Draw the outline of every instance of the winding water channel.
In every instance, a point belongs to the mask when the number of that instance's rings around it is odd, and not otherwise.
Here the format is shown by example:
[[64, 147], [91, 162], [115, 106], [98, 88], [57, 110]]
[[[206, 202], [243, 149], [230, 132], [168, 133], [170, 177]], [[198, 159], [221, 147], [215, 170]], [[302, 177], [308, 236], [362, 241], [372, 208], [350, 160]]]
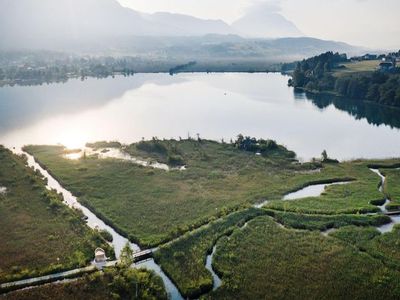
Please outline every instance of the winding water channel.
[[[111, 227], [106, 224], [86, 207], [79, 203], [76, 197], [70, 192], [60, 185], [61, 184], [36, 162], [32, 156], [20, 150], [14, 150], [19, 154], [24, 153], [27, 157], [28, 166], [38, 170], [47, 180], [47, 188], [55, 190], [63, 195], [64, 204], [71, 208], [81, 210], [87, 218], [86, 222], [89, 227], [96, 230], [107, 230], [113, 237], [113, 245], [116, 257], [118, 259], [124, 246], [128, 243], [134, 252], [142, 250], [138, 245], [130, 242], [129, 240], [118, 233]], [[135, 265], [136, 268], [146, 268], [153, 271], [162, 278], [169, 297], [174, 300], [181, 300], [183, 298], [178, 289], [170, 279], [156, 263], [153, 258]], [[347, 184], [351, 182], [348, 181], [310, 185], [297, 191], [285, 195], [282, 200], [290, 201], [310, 197], [318, 197], [324, 192], [327, 186]], [[211, 273], [213, 280], [213, 292], [222, 285], [222, 280], [215, 272], [212, 267], [212, 263], [216, 250], [215, 244], [211, 252], [206, 258], [206, 268]], [[382, 233], [391, 232], [395, 225], [400, 223], [400, 215], [391, 217], [392, 222], [376, 228]], [[379, 186], [379, 191], [383, 193], [386, 179], [384, 175], [377, 169], [369, 169], [381, 178], [381, 182]], [[385, 204], [379, 207], [383, 213], [387, 213], [386, 205], [390, 203], [390, 199], [386, 199]], [[254, 206], [260, 208], [269, 202], [265, 201], [261, 203]], [[326, 236], [334, 230], [333, 228], [321, 233]], [[157, 252], [157, 248], [152, 250]], [[243, 227], [248, 226], [246, 223]]]
[[[113, 245], [116, 257], [118, 259], [124, 246], [129, 243], [131, 248], [134, 252], [142, 250], [138, 245], [130, 242], [129, 240], [118, 233], [111, 227], [106, 224], [87, 208], [79, 203], [76, 197], [72, 195], [72, 193], [67, 190], [44, 169], [38, 164], [32, 156], [19, 150], [15, 152], [20, 154], [22, 153], [26, 155], [28, 159], [28, 166], [32, 167], [40, 172], [47, 180], [47, 188], [55, 190], [63, 195], [64, 203], [71, 208], [80, 209], [87, 218], [87, 224], [90, 228], [98, 230], [107, 230], [113, 237], [112, 245]], [[140, 268], [146, 268], [153, 271], [162, 278], [167, 292], [171, 300], [179, 300], [183, 299], [178, 289], [160, 267], [155, 263], [154, 259], [149, 259], [151, 260], [136, 264], [135, 267]]]
[[[390, 216], [392, 222], [381, 226], [376, 228], [382, 233], [384, 233], [391, 232], [396, 224], [400, 224], [400, 215], [396, 215], [394, 216]], [[379, 186], [379, 191], [383, 193], [384, 193], [384, 186], [386, 181], [386, 177], [378, 170], [380, 169], [373, 169], [371, 168], [370, 170], [375, 173], [381, 178], [381, 182]], [[391, 201], [387, 198], [385, 202], [382, 206], [379, 206], [379, 207], [383, 213], [387, 213], [388, 211], [386, 207]]]
[[211, 273], [213, 280], [213, 288], [212, 290], [214, 291], [219, 288], [222, 284], [222, 282], [221, 278], [217, 275], [213, 269], [212, 264], [213, 258], [215, 254], [216, 250], [216, 245], [214, 245], [213, 249], [211, 254], [207, 255], [206, 262], [206, 269]]
[[337, 182], [325, 184], [320, 184], [310, 185], [304, 188], [294, 192], [288, 194], [283, 197], [283, 200], [286, 201], [296, 200], [304, 198], [313, 197], [317, 197], [321, 196], [324, 191], [325, 191], [326, 187], [336, 185], [343, 185], [351, 183], [351, 181], [340, 181], [342, 182]]

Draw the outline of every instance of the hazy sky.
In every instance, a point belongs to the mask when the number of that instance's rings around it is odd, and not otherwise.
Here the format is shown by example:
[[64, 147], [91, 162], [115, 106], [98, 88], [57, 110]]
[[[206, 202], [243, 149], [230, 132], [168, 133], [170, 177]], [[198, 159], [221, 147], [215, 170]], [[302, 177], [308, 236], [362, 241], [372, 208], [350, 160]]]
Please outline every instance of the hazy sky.
[[348, 42], [354, 45], [358, 45], [377, 48], [393, 48], [400, 49], [400, 0], [118, 0], [122, 5], [146, 12], [167, 11], [187, 14], [203, 18], [216, 19], [221, 19], [229, 23], [240, 17], [246, 10], [254, 7], [277, 11], [296, 24], [305, 35], [326, 39], [338, 40]]

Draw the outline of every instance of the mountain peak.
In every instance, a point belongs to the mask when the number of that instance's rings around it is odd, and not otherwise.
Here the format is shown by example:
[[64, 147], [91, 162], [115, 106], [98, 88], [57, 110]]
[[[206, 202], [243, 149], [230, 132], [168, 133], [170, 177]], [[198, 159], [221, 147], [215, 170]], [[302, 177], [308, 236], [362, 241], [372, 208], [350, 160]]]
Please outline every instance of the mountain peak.
[[299, 37], [304, 35], [297, 27], [294, 23], [288, 20], [277, 11], [269, 9], [269, 7], [264, 8], [260, 7], [260, 9], [253, 9], [245, 14], [245, 15], [233, 23], [232, 26], [240, 34], [247, 37], [268, 38], [293, 37]]

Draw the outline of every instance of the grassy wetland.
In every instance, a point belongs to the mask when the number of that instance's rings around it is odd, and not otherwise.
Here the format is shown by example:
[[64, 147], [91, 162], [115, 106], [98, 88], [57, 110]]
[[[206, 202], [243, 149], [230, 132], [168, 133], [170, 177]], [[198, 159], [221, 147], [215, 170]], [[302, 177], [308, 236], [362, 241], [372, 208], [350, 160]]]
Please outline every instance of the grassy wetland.
[[394, 169], [396, 168], [390, 169], [385, 168], [387, 169], [381, 169], [382, 173], [386, 178], [384, 189], [385, 193], [389, 196], [388, 197], [391, 201], [392, 202], [388, 204], [387, 209], [390, 210], [400, 210], [400, 168]]
[[[399, 160], [373, 161], [360, 160], [337, 163], [333, 160], [299, 163], [292, 152], [274, 142], [240, 137], [232, 143], [221, 143], [205, 140], [154, 140], [127, 145], [104, 142], [86, 145], [100, 151], [111, 147], [139, 160], [169, 164], [169, 171], [139, 165], [127, 160], [112, 158], [102, 159], [96, 154], [74, 159], [65, 158], [70, 151], [61, 146], [29, 146], [24, 149], [31, 154], [84, 203], [123, 234], [144, 246], [161, 245], [155, 253], [155, 259], [179, 289], [183, 296], [191, 298], [244, 299], [268, 297], [279, 299], [292, 296], [298, 298], [343, 298], [351, 287], [351, 295], [358, 299], [376, 297], [377, 299], [398, 297], [400, 292], [397, 246], [399, 228], [382, 235], [376, 228], [393, 221], [381, 213], [380, 207], [389, 196], [395, 205], [399, 185], [398, 168]], [[320, 196], [289, 200], [282, 200], [287, 194], [311, 185], [338, 183], [346, 184], [328, 185]], [[217, 249], [212, 262], [213, 269], [222, 278], [222, 286], [213, 292], [213, 278], [204, 265], [215, 244]], [[373, 166], [380, 169], [387, 179], [383, 191], [379, 190], [381, 178], [369, 169]], [[258, 203], [264, 203], [264, 208], [255, 208]], [[326, 230], [337, 229], [328, 236]]]
[[62, 198], [56, 193], [45, 188], [45, 182], [40, 175], [25, 166], [26, 162], [24, 158], [17, 156], [0, 146], [0, 187], [6, 188], [0, 195], [0, 235], [3, 243], [0, 249], [0, 282], [6, 282], [23, 278], [38, 276], [87, 265], [93, 258], [93, 252], [96, 247], [102, 247], [107, 250], [107, 254], [112, 257], [113, 251], [99, 234], [87, 228], [81, 214], [76, 211], [68, 209], [62, 202]]
[[107, 299], [146, 299], [150, 300], [167, 299], [161, 279], [151, 272], [144, 270], [118, 268], [116, 269], [107, 269], [102, 272], [97, 272], [75, 280], [40, 286], [29, 289], [17, 291], [0, 296], [0, 299], [9, 300], [20, 300], [39, 299], [46, 300], [57, 299], [61, 300], [78, 299], [109, 300]]
[[[25, 148], [69, 190], [79, 197], [79, 201], [85, 204], [122, 233], [143, 246], [154, 246], [178, 237], [184, 233], [241, 208], [248, 207], [267, 198], [280, 198], [289, 190], [293, 190], [311, 181], [332, 179], [330, 173], [316, 174], [309, 172], [319, 167], [313, 164], [300, 165], [295, 162], [293, 153], [279, 146], [258, 157], [254, 152], [241, 150], [231, 145], [208, 141], [187, 140], [181, 141], [151, 141], [148, 149], [153, 149], [152, 144], [159, 144], [168, 149], [166, 155], [152, 150], [139, 152], [141, 159], [154, 160], [156, 155], [160, 160], [180, 156], [179, 160], [186, 166], [186, 170], [180, 171], [176, 170], [168, 171], [148, 168], [118, 159], [98, 159], [95, 155], [76, 160], [65, 159], [65, 149], [60, 146], [29, 146]], [[131, 145], [125, 150], [129, 153], [136, 153], [137, 145]], [[337, 172], [333, 177], [347, 177], [344, 173]]]
[[214, 269], [223, 277], [223, 286], [204, 298], [219, 299], [260, 299], [268, 295], [268, 299], [397, 299], [400, 295], [399, 270], [345, 242], [335, 237], [324, 237], [321, 233], [281, 228], [269, 217], [260, 217], [253, 220], [242, 230], [237, 230], [228, 238], [221, 239], [217, 246], [217, 250], [214, 260]]

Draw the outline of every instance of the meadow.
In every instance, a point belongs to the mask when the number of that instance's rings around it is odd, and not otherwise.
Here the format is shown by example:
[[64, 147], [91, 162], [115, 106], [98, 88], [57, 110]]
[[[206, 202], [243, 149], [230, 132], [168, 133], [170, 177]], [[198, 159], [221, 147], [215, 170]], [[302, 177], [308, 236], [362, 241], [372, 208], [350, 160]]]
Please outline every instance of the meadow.
[[350, 183], [342, 185], [336, 185], [328, 186], [320, 197], [315, 197], [305, 198], [294, 201], [274, 201], [269, 203], [267, 207], [275, 210], [288, 211], [307, 214], [326, 214], [330, 215], [337, 214], [344, 214], [371, 213], [380, 211], [376, 206], [385, 203], [385, 196], [379, 192], [378, 187], [380, 180], [368, 167], [369, 163], [362, 161], [354, 161], [352, 162], [345, 162], [331, 168], [330, 172], [337, 172], [340, 170], [352, 178], [356, 178], [356, 180]]
[[335, 76], [339, 76], [348, 75], [354, 73], [370, 73], [376, 71], [380, 64], [381, 60], [364, 60], [366, 61], [362, 61], [343, 63], [342, 65], [346, 68], [342, 68], [335, 70], [334, 75]]
[[380, 234], [375, 228], [367, 227], [362, 228], [353, 226], [344, 227], [330, 234], [329, 236], [342, 240], [351, 245], [354, 246], [361, 251], [366, 253], [378, 260], [388, 267], [393, 269], [400, 270], [400, 254], [398, 250], [400, 235], [400, 227], [398, 224], [391, 233], [389, 232], [385, 234]]
[[155, 259], [169, 276], [177, 285], [182, 295], [189, 298], [194, 299], [211, 290], [213, 286], [213, 282], [210, 272], [205, 268], [206, 258], [207, 254], [211, 253], [213, 247], [219, 238], [226, 235], [230, 235], [234, 230], [243, 226], [249, 220], [266, 213], [262, 209], [250, 208], [250, 209], [232, 214], [221, 220], [217, 220], [202, 228], [192, 233], [187, 234], [176, 240], [161, 247], [155, 253]]
[[[185, 163], [186, 171], [166, 171], [139, 166], [127, 161], [112, 159], [100, 159], [90, 156], [77, 160], [69, 160], [64, 157], [65, 149], [60, 146], [29, 146], [24, 149], [34, 156], [38, 161], [43, 166], [82, 202], [108, 223], [115, 227], [119, 232], [145, 247], [151, 247], [164, 243], [213, 220], [267, 199], [280, 199], [287, 193], [312, 183], [348, 180], [347, 169], [340, 166], [327, 166], [319, 173], [314, 171], [321, 167], [320, 163], [298, 164], [292, 153], [281, 146], [260, 156], [252, 152], [238, 149], [231, 144], [200, 140], [170, 141], [157, 141], [160, 146], [153, 148], [150, 141], [147, 148], [130, 145], [125, 148], [128, 153], [140, 154], [141, 159], [168, 161], [170, 157]], [[365, 210], [376, 211], [375, 207], [364, 201]], [[374, 187], [379, 179], [376, 175]]]
[[88, 229], [79, 212], [67, 208], [62, 202], [61, 196], [52, 191], [48, 191], [45, 187], [45, 182], [41, 176], [26, 166], [26, 160], [22, 157], [17, 156], [0, 146], [0, 186], [6, 188], [5, 192], [0, 194], [0, 234], [2, 242], [0, 249], [0, 282], [6, 282], [27, 277], [37, 276], [88, 265], [94, 256], [94, 248], [103, 246], [109, 256], [113, 257], [113, 250], [98, 233]]
[[[31, 154], [83, 202], [130, 239], [147, 246], [161, 245], [155, 253], [155, 259], [179, 289], [184, 297], [194, 298], [245, 299], [294, 297], [316, 299], [344, 298], [350, 286], [353, 290], [349, 296], [359, 299], [398, 296], [400, 285], [396, 279], [398, 275], [398, 258], [394, 250], [398, 240], [397, 231], [383, 236], [374, 228], [391, 222], [390, 218], [382, 214], [377, 206], [383, 204], [390, 191], [394, 192], [399, 185], [398, 170], [390, 169], [399, 164], [399, 160], [371, 161], [358, 160], [338, 163], [334, 160], [299, 163], [291, 151], [270, 142], [263, 142], [240, 148], [236, 143], [220, 143], [202, 140], [164, 141], [154, 140], [130, 145], [99, 143], [91, 145], [95, 148], [114, 147], [141, 159], [187, 167], [184, 171], [174, 170], [168, 171], [139, 166], [130, 162], [116, 159], [101, 159], [96, 156], [86, 156], [77, 160], [65, 159], [65, 153], [69, 151], [61, 146], [29, 146], [24, 149]], [[346, 184], [328, 186], [321, 196], [283, 202], [282, 196], [313, 184], [332, 183], [347, 180]], [[217, 249], [213, 262], [214, 269], [222, 278], [223, 285], [214, 292], [212, 276], [205, 266], [206, 258], [215, 245]], [[356, 232], [367, 232], [371, 240], [365, 248], [334, 234], [353, 236], [358, 233], [345, 233], [350, 229]], [[384, 193], [379, 192], [380, 177], [371, 171], [370, 167], [381, 168], [387, 177]], [[327, 237], [320, 233], [333, 228], [338, 229]], [[273, 146], [259, 154], [254, 154], [267, 144]], [[263, 209], [253, 206], [268, 199]], [[377, 288], [368, 289], [371, 284]]]
[[386, 176], [386, 180], [384, 188], [384, 190], [391, 202], [387, 207], [388, 210], [400, 210], [400, 170], [399, 168], [395, 169], [389, 169], [385, 168], [387, 169], [381, 169], [382, 175]]
[[[24, 149], [34, 156], [38, 161], [43, 166], [82, 202], [122, 234], [144, 247], [152, 247], [169, 241], [183, 234], [228, 214], [264, 201], [269, 200], [268, 209], [308, 214], [354, 214], [380, 211], [376, 205], [383, 203], [385, 196], [378, 191], [379, 177], [368, 169], [369, 162], [359, 161], [340, 163], [342, 164], [314, 162], [301, 164], [296, 161], [293, 153], [280, 146], [261, 155], [239, 149], [234, 144], [220, 143], [204, 140], [162, 141], [154, 140], [120, 147], [118, 143], [111, 144], [141, 159], [162, 162], [178, 161], [187, 167], [184, 171], [167, 171], [143, 167], [130, 162], [116, 159], [100, 159], [96, 156], [89, 156], [76, 160], [68, 160], [64, 155], [67, 150], [61, 146], [29, 146]], [[329, 186], [321, 197], [304, 199], [296, 201], [280, 201], [284, 195], [312, 184], [351, 180], [349, 184]]]
[[243, 230], [237, 230], [228, 238], [221, 239], [217, 244], [217, 250], [214, 260], [214, 269], [223, 277], [223, 286], [203, 298], [209, 299], [358, 299], [397, 299], [400, 295], [399, 274], [398, 270], [389, 267], [380, 260], [373, 257], [336, 238], [324, 236], [317, 232], [313, 232], [281, 228], [269, 217], [264, 216], [253, 220]]
[[297, 229], [312, 230], [325, 231], [329, 229], [338, 228], [351, 225], [360, 226], [380, 226], [391, 222], [390, 217], [381, 214], [373, 215], [348, 214], [332, 215], [302, 214], [287, 212], [277, 211], [266, 209], [267, 214], [275, 219], [280, 224], [286, 227], [289, 227]]
[[99, 272], [85, 276], [85, 277], [67, 282], [63, 282], [50, 284], [13, 292], [0, 296], [0, 299], [9, 300], [27, 300], [34, 299], [49, 300], [56, 299], [60, 300], [81, 299], [106, 300], [111, 299], [131, 299], [162, 300], [167, 298], [161, 279], [149, 271], [132, 269], [128, 270], [114, 269], [107, 269], [103, 272]]

